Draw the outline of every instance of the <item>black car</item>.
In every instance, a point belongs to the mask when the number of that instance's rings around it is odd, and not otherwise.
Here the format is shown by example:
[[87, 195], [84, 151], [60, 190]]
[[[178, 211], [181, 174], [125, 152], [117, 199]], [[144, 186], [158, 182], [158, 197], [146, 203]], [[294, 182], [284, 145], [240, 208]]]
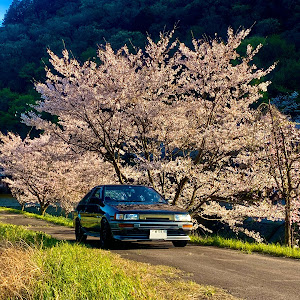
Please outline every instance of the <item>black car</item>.
[[152, 188], [144, 186], [130, 185], [106, 185], [93, 188], [79, 203], [74, 214], [74, 222], [76, 241], [84, 241], [88, 235], [100, 237], [101, 247], [105, 248], [109, 247], [114, 240], [125, 241], [143, 241], [158, 240], [171, 241], [175, 247], [184, 247], [190, 239], [188, 235], [192, 228], [191, 217], [187, 212], [180, 208], [171, 205], [158, 193]]

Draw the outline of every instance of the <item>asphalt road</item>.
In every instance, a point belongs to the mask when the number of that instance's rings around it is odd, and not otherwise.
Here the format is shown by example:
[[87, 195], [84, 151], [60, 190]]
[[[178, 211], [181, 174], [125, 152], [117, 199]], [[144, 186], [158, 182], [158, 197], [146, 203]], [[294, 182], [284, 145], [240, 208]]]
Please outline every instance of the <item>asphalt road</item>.
[[[296, 260], [285, 258], [278, 258], [265, 255], [255, 254], [247, 254], [232, 250], [198, 246], [188, 245], [184, 248], [175, 248], [171, 243], [153, 242], [147, 243], [137, 243], [119, 244], [110, 251], [119, 254], [125, 258], [141, 262], [145, 262], [153, 264], [168, 265], [178, 268], [190, 274], [189, 279], [193, 280], [201, 284], [206, 284], [211, 285], [225, 289], [232, 295], [245, 299], [266, 300], [264, 299], [281, 300], [300, 300], [300, 260]], [[29, 226], [29, 229], [47, 232], [56, 238], [74, 241], [74, 229], [59, 226], [54, 226], [46, 222], [39, 220], [26, 218], [19, 215], [6, 214], [0, 213], [0, 221], [20, 225]], [[88, 238], [88, 243], [94, 247], [98, 247], [98, 242], [96, 238]]]

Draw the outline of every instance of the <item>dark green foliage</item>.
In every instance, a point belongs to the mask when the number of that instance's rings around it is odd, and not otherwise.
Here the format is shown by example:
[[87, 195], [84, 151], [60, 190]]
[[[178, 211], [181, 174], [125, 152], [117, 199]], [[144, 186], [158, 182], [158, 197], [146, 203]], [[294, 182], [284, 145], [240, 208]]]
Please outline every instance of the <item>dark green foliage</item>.
[[8, 88], [3, 88], [5, 89], [0, 90], [0, 128], [1, 132], [5, 133], [9, 131], [17, 132], [24, 137], [28, 132], [28, 127], [21, 123], [20, 122], [20, 114], [25, 112], [28, 108], [30, 104], [34, 104], [38, 97], [37, 93], [33, 91], [33, 90], [26, 94], [20, 94], [12, 91]]
[[[0, 89], [9, 88], [14, 97], [19, 100], [12, 100], [11, 96], [0, 99], [0, 117], [1, 131], [11, 130], [19, 132], [29, 130], [16, 125], [19, 120], [15, 115], [15, 108], [9, 109], [11, 102], [21, 103], [20, 96], [16, 94], [29, 94], [28, 98], [21, 99], [30, 103], [37, 97], [32, 94], [33, 80], [44, 80], [44, 65], [47, 61], [46, 48], [50, 47], [55, 53], [60, 53], [65, 46], [72, 51], [73, 55], [82, 62], [88, 59], [95, 60], [97, 45], [110, 42], [114, 48], [119, 48], [126, 43], [130, 46], [131, 42], [138, 47], [144, 47], [147, 33], [156, 38], [161, 30], [170, 30], [179, 22], [176, 34], [179, 40], [191, 45], [191, 37], [202, 38], [204, 34], [212, 37], [216, 33], [225, 39], [228, 26], [232, 26], [236, 31], [240, 26], [249, 28], [254, 24], [250, 39], [246, 41], [254, 44], [263, 43], [264, 47], [257, 56], [255, 62], [258, 66], [267, 67], [275, 61], [279, 61], [277, 69], [269, 76], [273, 83], [267, 96], [274, 97], [281, 93], [289, 93], [299, 89], [300, 18], [300, 6], [297, 1], [289, 0], [276, 0], [272, 1], [254, 0], [250, 1], [246, 0], [233, 1], [227, 0], [193, 0], [189, 1], [169, 0], [139, 0], [135, 1], [127, 0], [14, 0], [6, 14], [3, 25], [0, 29]], [[24, 112], [24, 104], [19, 110]]]
[[277, 34], [265, 37], [253, 36], [243, 41], [242, 45], [240, 47], [239, 51], [241, 55], [245, 53], [247, 44], [251, 44], [253, 47], [257, 47], [261, 43], [263, 46], [258, 55], [254, 59], [254, 63], [260, 68], [266, 68], [276, 61], [278, 63], [275, 70], [269, 75], [267, 79], [272, 81], [273, 84], [269, 87], [269, 92], [270, 96], [274, 97], [280, 94], [290, 93], [294, 91], [299, 91], [300, 74], [299, 70], [300, 66], [300, 60], [299, 49], [297, 50], [294, 44], [290, 43]]

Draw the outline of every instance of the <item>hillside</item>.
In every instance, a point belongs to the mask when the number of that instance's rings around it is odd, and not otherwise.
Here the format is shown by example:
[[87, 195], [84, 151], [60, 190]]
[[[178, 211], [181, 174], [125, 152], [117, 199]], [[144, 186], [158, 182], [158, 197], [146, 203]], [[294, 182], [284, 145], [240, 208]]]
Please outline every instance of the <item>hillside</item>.
[[[250, 38], [244, 42], [256, 45], [261, 42], [264, 46], [254, 62], [260, 67], [266, 67], [275, 61], [279, 62], [276, 70], [268, 77], [273, 83], [266, 98], [291, 93], [297, 90], [299, 94], [300, 70], [300, 5], [295, 0], [275, 0], [271, 1], [253, 0], [241, 0], [233, 2], [229, 0], [196, 0], [192, 1], [166, 0], [139, 0], [135, 1], [125, 0], [67, 0], [13, 0], [0, 30], [0, 130], [4, 132], [11, 130], [25, 135], [29, 129], [19, 123], [19, 114], [27, 109], [27, 104], [36, 101], [39, 97], [33, 89], [33, 80], [44, 80], [44, 67], [48, 60], [46, 52], [47, 47], [59, 54], [64, 47], [72, 51], [73, 55], [81, 61], [95, 58], [98, 45], [109, 41], [116, 50], [126, 43], [140, 47], [144, 46], [147, 33], [156, 38], [162, 30], [170, 30], [177, 24], [176, 37], [190, 45], [192, 37], [201, 38], [206, 35], [213, 36], [217, 33], [225, 39], [228, 26], [232, 26], [236, 31], [240, 26], [248, 28], [253, 26]], [[242, 46], [241, 53], [246, 49]]]

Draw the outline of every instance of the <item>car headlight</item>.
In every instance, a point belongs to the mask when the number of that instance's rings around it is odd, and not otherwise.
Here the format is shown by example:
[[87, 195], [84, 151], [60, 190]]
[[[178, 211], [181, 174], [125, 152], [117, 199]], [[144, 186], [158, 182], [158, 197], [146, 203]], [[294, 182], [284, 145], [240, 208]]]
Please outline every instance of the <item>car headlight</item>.
[[175, 217], [175, 221], [181, 221], [190, 222], [191, 220], [191, 216], [188, 214], [176, 214]]
[[124, 215], [122, 214], [115, 214], [115, 220], [123, 220], [124, 219]]
[[138, 214], [124, 214], [124, 220], [138, 220], [139, 218]]
[[115, 214], [115, 220], [138, 220], [139, 218], [138, 214]]

